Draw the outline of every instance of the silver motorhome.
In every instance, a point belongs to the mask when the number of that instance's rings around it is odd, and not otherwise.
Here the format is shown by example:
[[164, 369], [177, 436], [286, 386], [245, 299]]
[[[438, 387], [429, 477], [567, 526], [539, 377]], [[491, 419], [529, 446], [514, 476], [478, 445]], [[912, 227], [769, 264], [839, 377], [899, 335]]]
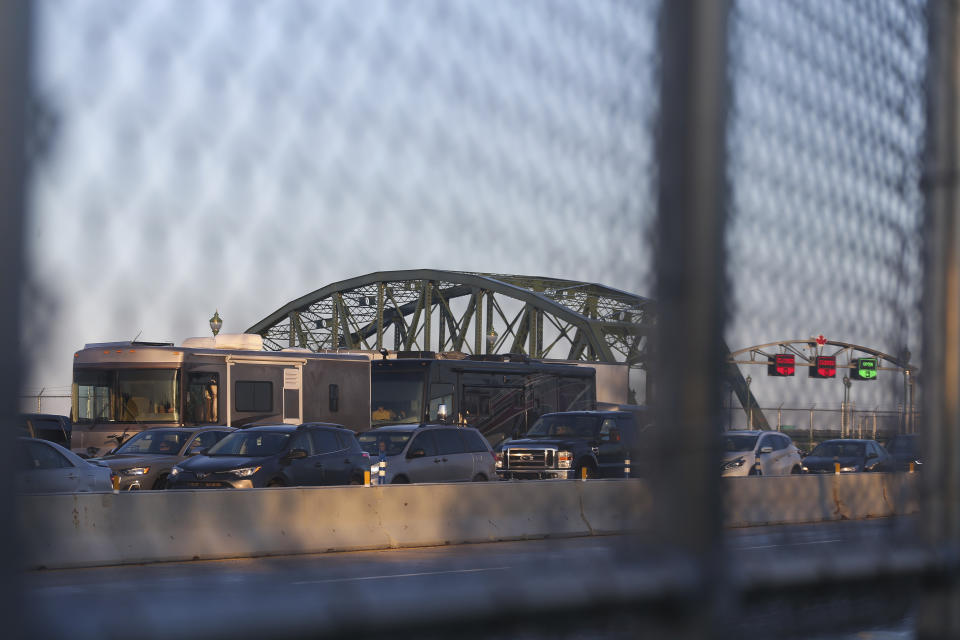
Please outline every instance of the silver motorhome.
[[190, 338], [178, 347], [172, 343], [120, 342], [89, 344], [74, 354], [72, 395], [73, 449], [78, 452], [102, 454], [123, 439], [152, 426], [225, 425], [239, 427], [257, 424], [332, 422], [360, 431], [370, 428], [370, 361], [374, 354], [365, 352], [313, 352], [299, 348], [273, 352], [262, 351], [262, 337], [249, 334], [222, 334], [212, 338]]

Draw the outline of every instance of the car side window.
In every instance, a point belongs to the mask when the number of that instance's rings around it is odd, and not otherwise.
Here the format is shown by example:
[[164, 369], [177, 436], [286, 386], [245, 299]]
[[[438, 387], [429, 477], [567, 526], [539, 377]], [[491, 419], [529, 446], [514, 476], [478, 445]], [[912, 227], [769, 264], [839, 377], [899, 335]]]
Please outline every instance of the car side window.
[[317, 454], [331, 453], [342, 448], [335, 432], [327, 430], [315, 430], [310, 432], [310, 436], [313, 443], [314, 451]]
[[476, 453], [484, 453], [489, 450], [483, 440], [483, 437], [476, 431], [469, 429], [461, 429], [460, 434], [466, 442], [467, 451]]
[[465, 452], [465, 444], [455, 429], [436, 429], [433, 433], [437, 443], [438, 455], [451, 455]]
[[30, 442], [26, 444], [33, 464], [32, 468], [38, 470], [65, 468], [69, 468], [74, 466], [67, 458], [53, 448], [40, 442]]
[[189, 452], [201, 451], [210, 447], [217, 443], [225, 434], [225, 432], [211, 431], [199, 433], [192, 441], [188, 448]]
[[608, 418], [603, 421], [601, 425], [600, 432], [600, 442], [610, 442], [611, 440], [610, 433], [612, 429], [616, 428], [616, 423], [614, 419]]
[[757, 447], [757, 451], [761, 450], [765, 447], [774, 447], [771, 436], [767, 435], [761, 437], [758, 443]]
[[774, 450], [784, 450], [789, 446], [790, 442], [789, 438], [785, 436], [781, 435], [777, 435], [774, 439]]
[[353, 443], [356, 442], [356, 438], [342, 432], [334, 432], [335, 434], [341, 449], [345, 449], [354, 450]]
[[308, 455], [313, 455], [310, 439], [307, 432], [300, 432], [295, 434], [291, 441], [289, 450], [292, 451], [297, 449], [301, 449], [306, 451]]
[[413, 451], [419, 449], [423, 449], [426, 457], [437, 456], [437, 449], [434, 438], [433, 433], [428, 431], [420, 434], [415, 437], [409, 448], [409, 451]]

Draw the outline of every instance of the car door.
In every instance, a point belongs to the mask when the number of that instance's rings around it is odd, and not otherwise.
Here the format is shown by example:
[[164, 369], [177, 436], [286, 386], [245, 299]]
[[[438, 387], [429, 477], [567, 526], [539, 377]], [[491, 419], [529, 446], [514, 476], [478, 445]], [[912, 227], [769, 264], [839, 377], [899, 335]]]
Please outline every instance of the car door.
[[326, 485], [340, 485], [349, 484], [351, 471], [353, 466], [348, 452], [344, 447], [334, 431], [327, 429], [317, 429], [309, 432], [314, 448], [314, 457], [322, 472], [322, 483]]
[[598, 473], [600, 477], [623, 477], [624, 469], [624, 454], [622, 436], [614, 418], [605, 418], [601, 424], [599, 435], [599, 442], [597, 447], [599, 468]]
[[41, 441], [25, 441], [27, 471], [24, 472], [24, 488], [26, 492], [48, 493], [53, 492], [74, 492], [88, 489], [80, 486], [87, 480], [71, 461], [51, 446]]
[[441, 476], [438, 481], [446, 482], [457, 481], [471, 481], [473, 476], [473, 458], [466, 446], [456, 427], [432, 430], [437, 444], [437, 450], [441, 460]]
[[[401, 468], [392, 470], [388, 469], [388, 473], [405, 474], [411, 482], [440, 482], [443, 475], [442, 458], [438, 452], [433, 430], [427, 430], [416, 435], [407, 449], [407, 457], [397, 463]], [[411, 454], [417, 451], [424, 451], [424, 456], [410, 458]]]
[[481, 475], [488, 480], [495, 479], [496, 475], [493, 455], [482, 435], [477, 430], [464, 428], [459, 430], [460, 435], [465, 440], [467, 450], [471, 455], [472, 463], [471, 480], [478, 475]]
[[[764, 434], [758, 441], [756, 451], [756, 456], [760, 463], [761, 470], [763, 475], [777, 475], [777, 469], [775, 460], [776, 448], [776, 444], [771, 434]], [[771, 452], [763, 453], [764, 448], [770, 448]]]
[[300, 430], [293, 434], [287, 452], [291, 452], [295, 450], [303, 450], [307, 452], [307, 458], [293, 459], [282, 462], [286, 467], [286, 474], [294, 485], [307, 486], [319, 485], [323, 483], [323, 469], [314, 453], [309, 433], [305, 430]]

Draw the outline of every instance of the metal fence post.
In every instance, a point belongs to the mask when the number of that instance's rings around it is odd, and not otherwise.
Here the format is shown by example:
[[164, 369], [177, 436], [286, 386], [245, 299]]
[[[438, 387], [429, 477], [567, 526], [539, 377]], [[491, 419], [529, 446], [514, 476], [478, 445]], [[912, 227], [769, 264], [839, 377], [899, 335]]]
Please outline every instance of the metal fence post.
[[[19, 302], [23, 255], [23, 222], [26, 210], [26, 188], [28, 175], [26, 154], [27, 108], [31, 94], [28, 79], [31, 25], [30, 3], [25, 0], [11, 0], [0, 3], [0, 91], [0, 186], [0, 270], [0, 297], [7, 307], [0, 317], [0, 336], [6, 356], [0, 368], [0, 417], [5, 424], [12, 424], [18, 411], [18, 397], [22, 380]], [[0, 532], [0, 617], [3, 621], [5, 636], [14, 638], [22, 636], [23, 612], [20, 584], [19, 563], [23, 555], [19, 551], [20, 537], [17, 528], [9, 523], [17, 523], [14, 488], [14, 429], [3, 429], [0, 435], [0, 518], [7, 524]]]
[[[960, 291], [956, 277], [960, 270], [960, 201], [957, 190], [960, 123], [957, 75], [960, 71], [960, 13], [957, 2], [950, 0], [933, 0], [927, 10], [930, 55], [927, 91], [927, 128], [924, 182], [926, 197], [925, 249], [926, 254], [923, 319], [924, 410], [925, 419], [922, 426], [925, 454], [921, 502], [925, 534], [928, 543], [948, 557], [956, 558], [960, 536], [960, 407], [957, 402], [960, 392]], [[918, 620], [918, 638], [960, 637], [960, 585], [954, 580], [928, 581]]]
[[722, 633], [723, 569], [720, 486], [717, 478], [720, 465], [719, 435], [722, 429], [723, 332], [726, 318], [724, 236], [727, 195], [725, 164], [727, 89], [727, 37], [728, 3], [721, 0], [675, 0], [661, 5], [659, 26], [661, 99], [656, 153], [659, 171], [658, 213], [654, 228], [656, 295], [660, 308], [653, 357], [657, 379], [654, 400], [656, 424], [670, 427], [657, 430], [657, 468], [653, 487], [658, 505], [654, 518], [660, 542], [695, 561], [699, 571], [698, 588], [685, 605], [675, 637], [709, 638]]

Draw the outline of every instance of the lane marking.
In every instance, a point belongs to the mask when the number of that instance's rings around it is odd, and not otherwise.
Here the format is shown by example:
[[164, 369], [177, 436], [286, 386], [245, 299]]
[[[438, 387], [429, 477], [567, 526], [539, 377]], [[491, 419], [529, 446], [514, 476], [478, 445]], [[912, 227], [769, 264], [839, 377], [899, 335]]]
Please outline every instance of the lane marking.
[[355, 577], [293, 582], [292, 585], [325, 584], [332, 583], [358, 581], [399, 578], [450, 574], [473, 573], [492, 571], [507, 570], [513, 568], [508, 566], [499, 567], [468, 569], [411, 573]]
[[775, 545], [754, 546], [748, 547], [740, 547], [739, 550], [750, 550], [765, 549], [778, 548], [792, 546], [812, 545], [819, 544], [825, 544], [843, 542], [843, 539], [834, 539], [830, 540], [815, 541], [803, 542], [794, 542]]

